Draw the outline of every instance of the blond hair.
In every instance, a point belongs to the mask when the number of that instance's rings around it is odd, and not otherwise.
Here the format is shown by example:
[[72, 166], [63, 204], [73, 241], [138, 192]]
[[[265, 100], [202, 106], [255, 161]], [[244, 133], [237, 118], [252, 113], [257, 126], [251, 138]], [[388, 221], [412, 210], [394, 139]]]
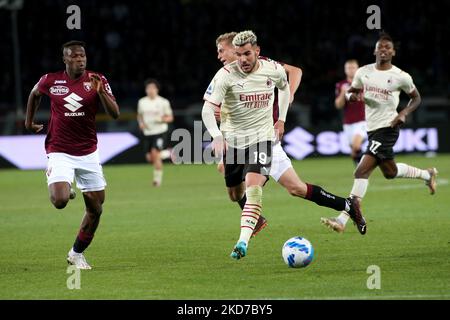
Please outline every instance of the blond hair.
[[216, 40], [216, 46], [218, 46], [220, 42], [226, 41], [227, 44], [232, 44], [233, 39], [237, 34], [237, 32], [227, 32], [229, 33], [225, 33], [218, 36]]
[[345, 64], [355, 64], [359, 66], [358, 60], [354, 59], [350, 59], [346, 61]]
[[238, 47], [243, 46], [249, 43], [252, 45], [252, 46], [257, 44], [257, 37], [254, 33], [254, 32], [250, 30], [246, 30], [246, 31], [239, 32], [233, 39], [232, 44], [233, 42], [233, 45]]

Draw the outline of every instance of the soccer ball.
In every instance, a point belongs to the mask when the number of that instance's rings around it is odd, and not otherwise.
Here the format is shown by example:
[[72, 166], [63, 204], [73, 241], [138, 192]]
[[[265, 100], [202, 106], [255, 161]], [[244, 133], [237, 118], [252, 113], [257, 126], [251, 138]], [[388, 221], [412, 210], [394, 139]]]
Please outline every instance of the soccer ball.
[[285, 262], [289, 267], [294, 268], [300, 268], [308, 266], [311, 262], [313, 258], [314, 254], [314, 250], [311, 244], [307, 239], [300, 237], [293, 237], [285, 242], [282, 249], [282, 255]]

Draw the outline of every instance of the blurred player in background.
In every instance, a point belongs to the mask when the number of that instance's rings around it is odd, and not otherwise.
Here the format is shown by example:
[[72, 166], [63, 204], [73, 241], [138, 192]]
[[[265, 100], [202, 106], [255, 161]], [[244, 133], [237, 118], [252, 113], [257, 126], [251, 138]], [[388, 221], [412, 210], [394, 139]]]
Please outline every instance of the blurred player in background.
[[[374, 52], [377, 62], [359, 68], [345, 98], [351, 102], [364, 101], [369, 143], [366, 151], [354, 174], [354, 183], [351, 192], [351, 196], [361, 201], [367, 191], [369, 178], [372, 172], [379, 166], [385, 178], [389, 179], [400, 178], [408, 178], [424, 180], [432, 195], [436, 190], [436, 179], [437, 171], [435, 167], [424, 170], [413, 167], [403, 163], [395, 163], [393, 148], [399, 136], [400, 127], [405, 123], [406, 117], [418, 107], [421, 101], [421, 97], [410, 75], [392, 64], [392, 60], [396, 53], [392, 38], [383, 32], [376, 44]], [[336, 218], [322, 218], [323, 223], [338, 232], [343, 232], [349, 216], [343, 212]], [[410, 99], [406, 107], [397, 113], [398, 108], [400, 91], [406, 92]], [[366, 229], [365, 225], [356, 224], [360, 233], [365, 233]]]
[[138, 102], [137, 118], [140, 130], [143, 132], [145, 141], [144, 142], [146, 153], [146, 160], [151, 164], [152, 162], [154, 167], [153, 176], [153, 185], [158, 187], [162, 184], [163, 170], [163, 163], [161, 157], [161, 152], [165, 146], [165, 135], [168, 130], [168, 123], [172, 123], [174, 119], [172, 110], [169, 101], [159, 95], [160, 85], [158, 81], [154, 79], [148, 79], [145, 83], [145, 88], [146, 96], [140, 99]]
[[[292, 196], [296, 196], [314, 202], [319, 205], [331, 208], [339, 211], [343, 210], [355, 214], [359, 214], [359, 208], [354, 207], [351, 203], [350, 199], [345, 199], [330, 193], [319, 186], [305, 183], [300, 179], [293, 167], [291, 161], [283, 149], [279, 140], [273, 145], [272, 164], [270, 171], [270, 176], [288, 191]], [[226, 66], [237, 60], [236, 49], [232, 42], [237, 32], [231, 32], [220, 35], [216, 40], [218, 59]], [[276, 65], [284, 68], [288, 77], [288, 81], [290, 90], [289, 104], [292, 103], [295, 94], [300, 84], [302, 75], [302, 70], [297, 67], [282, 63]], [[246, 202], [245, 183], [242, 182], [235, 186], [228, 186], [228, 192], [231, 200], [237, 202], [242, 210]], [[278, 90], [276, 87], [275, 89], [272, 116], [274, 126], [279, 119]], [[266, 219], [261, 215], [259, 218], [252, 235], [256, 235], [267, 223]], [[216, 120], [221, 121], [221, 112], [222, 108], [215, 106], [215, 112]], [[260, 60], [273, 63], [276, 63], [265, 57], [259, 57]], [[222, 173], [223, 168], [223, 163], [220, 163], [218, 167]], [[222, 112], [225, 120], [228, 116], [227, 111]]]
[[343, 127], [345, 136], [351, 148], [351, 157], [357, 166], [362, 157], [362, 150], [361, 152], [362, 145], [366, 137], [366, 127], [364, 105], [364, 101], [356, 101], [352, 102], [345, 99], [345, 95], [350, 87], [356, 72], [359, 66], [357, 60], [349, 60], [345, 63], [344, 68], [346, 78], [336, 84], [335, 95], [336, 93], [335, 105], [337, 109], [343, 109]]
[[102, 205], [105, 199], [105, 189], [106, 183], [103, 173], [97, 148], [97, 141], [95, 116], [101, 104], [108, 114], [116, 120], [119, 116], [119, 109], [106, 78], [101, 74], [86, 70], [86, 60], [85, 44], [80, 41], [71, 41], [63, 44], [63, 60], [66, 67], [64, 71], [44, 75], [31, 91], [28, 99], [25, 126], [30, 131], [36, 133], [43, 131], [43, 125], [34, 123], [35, 114], [43, 95], [47, 95], [51, 102], [51, 113], [45, 143], [45, 147], [48, 159], [48, 164], [46, 174], [51, 203], [58, 209], [63, 209], [69, 201], [71, 188], [74, 178], [83, 195], [85, 204], [85, 213], [80, 229], [73, 246], [68, 253], [67, 262], [81, 269], [92, 269], [86, 261], [83, 252], [88, 247], [92, 240], [99, 223], [102, 212]]

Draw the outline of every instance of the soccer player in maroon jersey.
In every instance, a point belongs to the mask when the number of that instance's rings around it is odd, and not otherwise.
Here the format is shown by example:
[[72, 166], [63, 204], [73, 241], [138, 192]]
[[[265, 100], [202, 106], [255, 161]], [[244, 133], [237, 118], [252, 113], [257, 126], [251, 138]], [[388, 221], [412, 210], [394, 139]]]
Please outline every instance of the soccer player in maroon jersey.
[[71, 186], [75, 177], [78, 189], [82, 192], [86, 208], [79, 232], [67, 258], [68, 263], [74, 265], [80, 269], [92, 269], [86, 261], [83, 253], [92, 241], [99, 222], [105, 197], [105, 190], [106, 182], [104, 178], [97, 149], [97, 141], [95, 116], [101, 104], [110, 116], [116, 120], [119, 116], [119, 109], [106, 78], [101, 74], [86, 70], [87, 61], [84, 42], [78, 41], [70, 41], [63, 45], [63, 59], [66, 70], [44, 75], [31, 91], [28, 99], [25, 124], [26, 128], [32, 132], [37, 133], [43, 130], [43, 124], [34, 123], [35, 114], [43, 95], [47, 95], [51, 102], [51, 113], [47, 130], [45, 145], [48, 161], [46, 173], [50, 200], [57, 209], [63, 209], [69, 201]]
[[343, 109], [343, 127], [345, 135], [351, 148], [351, 157], [357, 166], [362, 157], [362, 144], [366, 138], [365, 105], [363, 101], [348, 101], [345, 99], [345, 95], [350, 87], [356, 72], [359, 66], [357, 60], [347, 60], [344, 67], [346, 78], [336, 84], [335, 95], [336, 93], [335, 105], [337, 109]]

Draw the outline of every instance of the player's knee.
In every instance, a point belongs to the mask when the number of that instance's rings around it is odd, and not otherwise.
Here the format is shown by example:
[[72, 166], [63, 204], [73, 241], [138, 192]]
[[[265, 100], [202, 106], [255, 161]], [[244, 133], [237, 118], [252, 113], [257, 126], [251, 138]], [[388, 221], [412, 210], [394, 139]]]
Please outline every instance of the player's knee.
[[393, 179], [397, 176], [397, 172], [392, 170], [393, 171], [389, 171], [383, 172], [383, 174], [385, 178], [391, 180], [389, 179]]
[[61, 209], [65, 208], [69, 200], [69, 198], [57, 198], [52, 196], [50, 199], [55, 208], [60, 209]]

